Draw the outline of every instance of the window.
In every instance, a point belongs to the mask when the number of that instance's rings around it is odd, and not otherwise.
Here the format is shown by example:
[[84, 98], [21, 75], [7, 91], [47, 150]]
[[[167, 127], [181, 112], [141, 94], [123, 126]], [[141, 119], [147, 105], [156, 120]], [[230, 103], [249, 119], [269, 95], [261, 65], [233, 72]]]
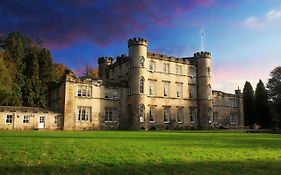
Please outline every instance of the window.
[[234, 125], [237, 124], [237, 114], [235, 113], [231, 113], [230, 116], [230, 124]]
[[144, 67], [144, 62], [145, 60], [143, 56], [142, 55], [139, 59], [139, 65], [140, 67]]
[[179, 123], [183, 123], [183, 117], [184, 119], [183, 111], [183, 107], [178, 107], [177, 110], [177, 122]]
[[218, 112], [213, 112], [213, 123], [216, 124], [218, 123]]
[[128, 68], [131, 68], [131, 59], [129, 57], [128, 64]]
[[29, 123], [29, 120], [30, 116], [29, 115], [25, 115], [23, 118], [23, 123]]
[[118, 112], [117, 108], [105, 108], [105, 122], [117, 122], [118, 118]]
[[169, 82], [164, 82], [164, 84], [163, 93], [164, 97], [168, 97], [169, 95]]
[[208, 111], [209, 123], [210, 125], [213, 121], [213, 114], [211, 106], [210, 108], [209, 106]]
[[182, 66], [176, 65], [176, 74], [178, 75], [182, 75]]
[[144, 79], [142, 76], [139, 81], [139, 90], [141, 91], [139, 91], [141, 94], [144, 93]]
[[141, 123], [144, 122], [144, 106], [145, 105], [141, 104], [139, 106], [139, 118]]
[[183, 89], [183, 83], [176, 83], [176, 97], [178, 98], [182, 97]]
[[211, 85], [209, 83], [208, 88], [208, 99], [211, 99], [212, 98], [212, 94]]
[[196, 98], [195, 93], [196, 95], [195, 91], [196, 93], [195, 89], [195, 85], [190, 85], [189, 88], [190, 88], [189, 91], [189, 98], [191, 99], [195, 99]]
[[91, 95], [92, 87], [88, 86], [78, 86], [77, 92], [77, 96], [82, 97], [91, 97]]
[[6, 123], [9, 124], [13, 122], [13, 116], [11, 115], [7, 115], [6, 118]]
[[196, 71], [195, 67], [189, 67], [188, 70], [188, 75], [192, 77], [196, 77], [196, 73], [195, 69]]
[[238, 102], [236, 98], [230, 98], [230, 106], [234, 108], [238, 107]]
[[82, 107], [78, 107], [78, 114], [77, 121], [82, 122], [89, 122], [91, 118], [91, 107], [87, 107], [83, 106]]
[[149, 111], [149, 122], [151, 123], [155, 123], [155, 107], [154, 106], [150, 106]]
[[170, 123], [170, 107], [164, 107], [163, 115], [164, 123]]
[[156, 68], [156, 63], [153, 61], [151, 61], [149, 67], [149, 71], [150, 71], [154, 72]]
[[55, 118], [54, 122], [55, 124], [60, 125], [61, 121], [61, 117], [59, 116], [55, 116], [54, 120]]
[[195, 122], [196, 124], [196, 108], [192, 107], [190, 109], [190, 123], [194, 124]]
[[163, 63], [163, 72], [165, 73], [169, 73], [170, 69], [169, 71], [169, 64], [167, 63]]
[[105, 91], [105, 99], [118, 99], [118, 94], [117, 89], [110, 88], [106, 88]]
[[149, 80], [149, 95], [154, 96], [155, 94], [155, 80]]
[[207, 72], [209, 77], [210, 75], [211, 71], [210, 67], [207, 67]]

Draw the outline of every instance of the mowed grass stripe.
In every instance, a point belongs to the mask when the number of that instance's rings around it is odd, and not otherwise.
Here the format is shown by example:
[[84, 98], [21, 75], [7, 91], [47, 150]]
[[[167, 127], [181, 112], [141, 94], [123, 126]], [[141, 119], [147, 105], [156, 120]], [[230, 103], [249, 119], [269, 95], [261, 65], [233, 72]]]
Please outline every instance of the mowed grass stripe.
[[208, 174], [280, 174], [281, 170], [281, 135], [277, 134], [270, 134], [235, 132], [229, 132], [183, 131], [144, 132], [130, 131], [22, 131], [0, 131], [0, 174]]

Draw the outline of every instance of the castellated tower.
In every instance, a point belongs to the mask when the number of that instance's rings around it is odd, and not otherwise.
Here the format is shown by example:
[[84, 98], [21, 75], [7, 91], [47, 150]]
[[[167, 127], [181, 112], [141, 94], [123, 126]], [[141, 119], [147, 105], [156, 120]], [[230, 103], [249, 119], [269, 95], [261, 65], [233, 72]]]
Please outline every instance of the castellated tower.
[[[145, 128], [145, 126], [140, 126], [139, 123], [139, 109], [140, 105], [144, 105], [144, 103], [146, 99], [147, 92], [146, 91], [146, 76], [147, 72], [145, 68], [146, 66], [147, 52], [148, 42], [146, 39], [140, 38], [134, 38], [128, 40], [129, 61], [128, 76], [129, 74], [128, 81], [129, 90], [128, 103], [128, 109], [130, 128], [133, 129], [139, 129], [139, 127], [141, 127]], [[144, 84], [143, 85], [142, 89], [140, 84]]]
[[113, 65], [113, 58], [109, 57], [102, 57], [98, 58], [98, 63], [99, 65], [98, 70], [99, 78], [103, 80], [108, 80], [109, 78], [109, 67], [112, 63]]
[[212, 123], [211, 122], [211, 117], [213, 116], [212, 107], [212, 98], [211, 77], [211, 54], [208, 52], [198, 52], [194, 54], [194, 57], [196, 61], [197, 71], [197, 94], [198, 102], [197, 100], [198, 112], [198, 128], [201, 129], [208, 129]]

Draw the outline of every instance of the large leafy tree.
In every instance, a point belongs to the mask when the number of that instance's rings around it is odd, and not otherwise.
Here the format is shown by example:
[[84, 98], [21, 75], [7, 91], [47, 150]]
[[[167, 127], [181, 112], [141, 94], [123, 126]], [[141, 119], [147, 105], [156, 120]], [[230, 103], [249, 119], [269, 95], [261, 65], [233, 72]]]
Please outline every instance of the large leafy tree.
[[[53, 62], [51, 55], [48, 49], [44, 48], [42, 42], [38, 39], [34, 42], [29, 38], [19, 33], [14, 32], [6, 36], [0, 36], [0, 50], [3, 54], [3, 60], [5, 61], [5, 65], [6, 69], [2, 67], [1, 68], [2, 71], [6, 71], [10, 72], [7, 74], [12, 81], [11, 89], [12, 93], [8, 95], [7, 93], [3, 96], [9, 97], [8, 103], [5, 99], [5, 105], [20, 105], [29, 106], [46, 107], [48, 103], [48, 88], [51, 83], [54, 88], [59, 80], [63, 75]], [[2, 77], [2, 79], [7, 79], [7, 77]], [[66, 66], [60, 66], [61, 69]]]
[[12, 81], [10, 73], [6, 66], [6, 64], [3, 58], [3, 53], [0, 53], [0, 105], [9, 105], [10, 99], [11, 101], [12, 91]]
[[257, 123], [263, 128], [269, 128], [270, 126], [271, 119], [270, 115], [270, 111], [268, 95], [267, 91], [262, 81], [260, 79], [256, 87], [255, 94], [255, 109], [256, 123]]
[[269, 96], [272, 101], [273, 108], [274, 112], [273, 113], [277, 115], [275, 116], [273, 116], [275, 120], [281, 120], [281, 66], [277, 66], [271, 73], [270, 76], [271, 76], [269, 80], [268, 79], [267, 89], [268, 87]]
[[250, 82], [246, 81], [243, 90], [243, 96], [244, 114], [244, 122], [245, 126], [252, 126], [255, 122], [256, 121], [254, 111], [254, 92], [252, 86]]

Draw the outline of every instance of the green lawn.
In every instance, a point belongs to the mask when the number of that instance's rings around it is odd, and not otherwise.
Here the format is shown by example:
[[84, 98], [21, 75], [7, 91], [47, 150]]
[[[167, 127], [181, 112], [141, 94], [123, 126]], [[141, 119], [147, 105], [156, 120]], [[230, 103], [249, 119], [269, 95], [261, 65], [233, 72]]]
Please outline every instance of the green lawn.
[[175, 131], [151, 132], [117, 131], [86, 131], [82, 132], [52, 131], [0, 131], [0, 174], [123, 174], [207, 174], [211, 175], [216, 174], [254, 174], [252, 175], [265, 174], [281, 174], [281, 134], [276, 134], [246, 133], [240, 132], [231, 132]]

